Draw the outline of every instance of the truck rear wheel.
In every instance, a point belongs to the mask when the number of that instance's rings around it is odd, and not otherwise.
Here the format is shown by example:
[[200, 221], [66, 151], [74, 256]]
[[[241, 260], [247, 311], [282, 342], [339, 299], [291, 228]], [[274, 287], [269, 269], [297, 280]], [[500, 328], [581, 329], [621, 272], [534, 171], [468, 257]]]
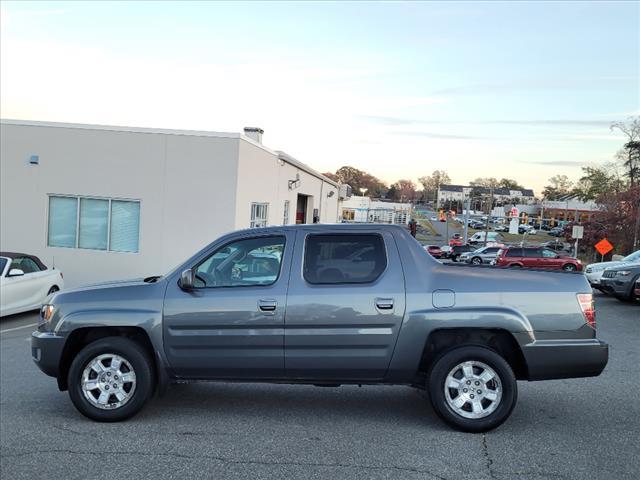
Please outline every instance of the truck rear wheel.
[[70, 366], [68, 380], [70, 398], [78, 410], [88, 418], [103, 422], [111, 422], [124, 420], [136, 414], [144, 405], [150, 397], [153, 390], [154, 380], [152, 364], [147, 354], [142, 347], [132, 340], [122, 337], [107, 337], [95, 341], [84, 347], [76, 356]]
[[512, 370], [507, 362], [491, 349], [475, 346], [467, 346], [450, 350], [435, 361], [428, 377], [428, 389], [432, 406], [440, 418], [456, 429], [468, 432], [485, 432], [502, 424], [510, 415], [517, 401], [517, 383]]

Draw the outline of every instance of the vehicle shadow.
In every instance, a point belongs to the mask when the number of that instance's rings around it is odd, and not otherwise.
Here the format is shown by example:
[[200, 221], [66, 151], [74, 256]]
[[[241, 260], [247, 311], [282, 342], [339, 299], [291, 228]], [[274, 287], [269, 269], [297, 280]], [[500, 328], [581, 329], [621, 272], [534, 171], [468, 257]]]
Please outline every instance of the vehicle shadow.
[[253, 384], [241, 383], [201, 383], [171, 385], [164, 395], [156, 397], [144, 412], [145, 416], [163, 415], [169, 418], [178, 412], [184, 421], [186, 415], [198, 419], [212, 415], [244, 418], [259, 417], [265, 420], [278, 420], [286, 417], [288, 421], [312, 422], [319, 418], [333, 422], [356, 420], [401, 426], [414, 427], [419, 422], [432, 427], [446, 429], [433, 411], [425, 392], [410, 387], [388, 386], [362, 386], [347, 385], [334, 388], [303, 385]]

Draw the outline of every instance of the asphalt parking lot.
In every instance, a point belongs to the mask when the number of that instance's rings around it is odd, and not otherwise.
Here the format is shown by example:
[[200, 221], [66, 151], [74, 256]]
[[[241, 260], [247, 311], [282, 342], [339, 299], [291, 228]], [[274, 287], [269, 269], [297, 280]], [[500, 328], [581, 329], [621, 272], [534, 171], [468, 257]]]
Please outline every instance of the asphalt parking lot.
[[356, 387], [322, 388], [306, 386], [199, 383], [173, 386], [162, 398], [156, 398], [140, 415], [123, 424], [98, 424], [77, 414], [66, 393], [58, 392], [54, 379], [42, 375], [31, 362], [28, 340], [36, 314], [17, 315], [0, 321], [0, 477], [8, 479], [152, 478], [280, 479], [284, 478], [423, 479], [565, 479], [636, 479], [640, 470], [640, 374], [640, 307], [597, 295], [599, 337], [611, 343], [610, 363], [601, 377], [533, 383], [519, 382], [519, 402], [512, 416], [502, 427], [485, 435], [454, 432], [440, 422], [421, 393], [406, 387]]

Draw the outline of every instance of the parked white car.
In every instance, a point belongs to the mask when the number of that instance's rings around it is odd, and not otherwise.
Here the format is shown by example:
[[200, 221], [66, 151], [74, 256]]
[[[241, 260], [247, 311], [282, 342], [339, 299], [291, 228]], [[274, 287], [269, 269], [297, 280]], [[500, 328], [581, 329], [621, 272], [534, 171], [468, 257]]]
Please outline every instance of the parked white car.
[[605, 269], [615, 267], [621, 266], [628, 263], [635, 263], [640, 262], [640, 250], [638, 250], [625, 257], [619, 261], [612, 261], [593, 263], [587, 266], [585, 270], [585, 274], [592, 287], [599, 288], [601, 283], [601, 279]]
[[8, 252], [0, 252], [0, 316], [4, 316], [31, 310], [39, 309], [49, 295], [63, 289], [64, 283], [62, 272], [54, 268], [49, 269], [35, 256], [27, 254]]

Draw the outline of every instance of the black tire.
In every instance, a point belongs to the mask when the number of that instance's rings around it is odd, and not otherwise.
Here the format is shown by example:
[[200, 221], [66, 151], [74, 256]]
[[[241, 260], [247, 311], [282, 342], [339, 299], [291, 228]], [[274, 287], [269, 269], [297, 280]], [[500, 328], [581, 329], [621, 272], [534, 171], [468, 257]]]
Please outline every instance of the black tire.
[[[107, 337], [95, 341], [84, 347], [73, 360], [69, 369], [68, 382], [69, 395], [76, 408], [85, 416], [93, 420], [101, 422], [112, 422], [121, 421], [129, 418], [141, 410], [152, 394], [155, 383], [155, 377], [152, 362], [144, 348], [132, 340], [122, 337]], [[83, 372], [87, 366], [93, 359], [102, 354], [115, 354], [125, 359], [132, 367], [135, 373], [135, 389], [130, 399], [120, 407], [112, 409], [102, 409], [95, 406], [85, 397], [82, 388], [82, 378]]]
[[55, 285], [48, 290], [47, 296], [59, 291], [59, 287], [58, 287]]
[[471, 259], [471, 263], [475, 265], [479, 265], [482, 264], [482, 259], [479, 257], [474, 257]]
[[457, 262], [458, 260], [458, 255], [453, 255], [452, 254], [451, 259], [453, 262]]
[[562, 270], [569, 272], [572, 272], [577, 270], [577, 268], [575, 265], [571, 264], [565, 264], [562, 268]]
[[522, 266], [518, 264], [511, 264], [507, 267], [510, 268], [522, 268]]
[[[428, 375], [427, 386], [432, 406], [434, 410], [441, 419], [454, 428], [462, 431], [476, 433], [489, 431], [501, 425], [510, 415], [517, 402], [517, 384], [515, 376], [508, 363], [496, 352], [487, 348], [476, 346], [465, 346], [456, 348], [445, 353], [435, 361]], [[493, 369], [500, 380], [502, 387], [502, 398], [493, 412], [482, 418], [475, 419], [467, 418], [455, 412], [445, 398], [445, 382], [450, 371], [460, 364], [467, 361], [481, 362]]]

